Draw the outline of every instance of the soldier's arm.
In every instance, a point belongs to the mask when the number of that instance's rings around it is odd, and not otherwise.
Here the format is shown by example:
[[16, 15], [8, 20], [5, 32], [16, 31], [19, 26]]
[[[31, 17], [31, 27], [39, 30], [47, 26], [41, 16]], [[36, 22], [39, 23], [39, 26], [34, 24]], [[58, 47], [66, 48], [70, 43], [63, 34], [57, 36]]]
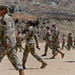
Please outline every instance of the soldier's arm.
[[34, 35], [35, 43], [36, 41], [36, 46], [38, 46], [38, 42], [37, 35]]
[[6, 24], [4, 24], [4, 44], [7, 49], [9, 47], [11, 42], [10, 35], [12, 32], [12, 28], [11, 24], [12, 26], [11, 21], [8, 17], [4, 17], [4, 20]]
[[40, 50], [38, 43], [38, 40], [37, 35], [34, 35], [34, 37], [36, 44], [36, 48]]
[[28, 39], [28, 32], [25, 33], [27, 34], [25, 34], [21, 37], [21, 41], [26, 40], [27, 37]]

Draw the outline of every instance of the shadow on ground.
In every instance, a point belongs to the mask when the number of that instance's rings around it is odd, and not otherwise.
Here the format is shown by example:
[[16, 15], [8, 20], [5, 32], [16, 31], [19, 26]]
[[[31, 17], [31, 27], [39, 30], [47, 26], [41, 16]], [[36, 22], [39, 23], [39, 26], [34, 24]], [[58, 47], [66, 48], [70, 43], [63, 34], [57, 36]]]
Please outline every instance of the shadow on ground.
[[66, 61], [64, 62], [71, 63], [75, 63], [75, 61]]

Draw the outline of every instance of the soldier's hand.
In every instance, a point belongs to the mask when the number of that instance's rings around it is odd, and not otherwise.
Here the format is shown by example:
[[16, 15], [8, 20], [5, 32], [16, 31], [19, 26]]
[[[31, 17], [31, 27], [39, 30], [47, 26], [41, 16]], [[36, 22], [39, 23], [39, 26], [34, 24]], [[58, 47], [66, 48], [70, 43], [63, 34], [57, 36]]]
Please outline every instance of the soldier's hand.
[[5, 48], [9, 48], [9, 45], [7, 41], [4, 41], [4, 44]]
[[39, 46], [36, 46], [37, 49], [40, 50]]

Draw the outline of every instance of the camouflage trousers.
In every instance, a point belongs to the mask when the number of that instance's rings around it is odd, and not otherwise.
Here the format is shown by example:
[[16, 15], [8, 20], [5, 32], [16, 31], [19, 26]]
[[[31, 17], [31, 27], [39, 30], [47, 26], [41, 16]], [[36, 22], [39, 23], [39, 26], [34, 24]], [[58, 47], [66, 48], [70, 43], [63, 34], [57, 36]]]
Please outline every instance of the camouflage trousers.
[[52, 43], [52, 53], [55, 54], [60, 51], [59, 50], [58, 48], [61, 47], [59, 45], [59, 41], [58, 40]]
[[65, 46], [65, 42], [63, 42], [62, 44], [62, 48], [63, 50]]
[[17, 55], [17, 53], [14, 47], [12, 50], [11, 48], [5, 49], [5, 47], [0, 45], [0, 62], [1, 62], [4, 56], [7, 55], [8, 58], [11, 63], [16, 70], [22, 70], [23, 69], [22, 66], [19, 61]]
[[17, 52], [19, 47], [20, 51], [20, 52], [25, 49], [23, 48], [22, 44], [19, 45], [16, 45], [16, 50]]
[[27, 59], [29, 53], [31, 53], [33, 57], [35, 57], [38, 61], [42, 62], [43, 61], [42, 58], [39, 57], [35, 51], [35, 48], [33, 44], [26, 44], [25, 49], [23, 55], [23, 57], [22, 62], [25, 63], [26, 63]]
[[45, 47], [45, 54], [47, 54], [48, 48], [52, 49], [52, 47], [51, 43], [47, 42], [49, 43], [46, 42]]
[[72, 48], [70, 47], [73, 47], [71, 42], [67, 42], [66, 48], [69, 50]]

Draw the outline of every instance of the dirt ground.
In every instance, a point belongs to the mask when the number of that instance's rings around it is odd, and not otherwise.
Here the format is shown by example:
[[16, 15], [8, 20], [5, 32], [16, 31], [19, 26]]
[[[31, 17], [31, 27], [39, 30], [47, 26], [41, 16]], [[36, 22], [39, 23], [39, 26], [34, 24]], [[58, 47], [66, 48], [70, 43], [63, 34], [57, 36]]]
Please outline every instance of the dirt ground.
[[[27, 69], [25, 71], [24, 69], [25, 75], [75, 75], [75, 50], [73, 49], [72, 49], [69, 51], [68, 52], [65, 48], [62, 52], [66, 53], [65, 54], [65, 55], [63, 59], [62, 59], [60, 54], [57, 55], [55, 59], [48, 59], [52, 56], [51, 51], [49, 48], [48, 51], [47, 56], [43, 57], [40, 56], [44, 53], [44, 49], [45, 43], [40, 43], [39, 45], [41, 49], [42, 50], [38, 50], [36, 49], [37, 54], [42, 58], [43, 58], [43, 60], [47, 62], [48, 65], [43, 69], [40, 69], [41, 65], [41, 63], [36, 60], [31, 54], [29, 54], [28, 59], [26, 65]], [[0, 75], [18, 75], [18, 73], [11, 64], [8, 59], [6, 55], [3, 59], [3, 60], [0, 65]], [[19, 58], [20, 62], [21, 62], [23, 54], [23, 50], [22, 52], [18, 52], [18, 54], [17, 54]], [[24, 43], [23, 46], [24, 48]]]

